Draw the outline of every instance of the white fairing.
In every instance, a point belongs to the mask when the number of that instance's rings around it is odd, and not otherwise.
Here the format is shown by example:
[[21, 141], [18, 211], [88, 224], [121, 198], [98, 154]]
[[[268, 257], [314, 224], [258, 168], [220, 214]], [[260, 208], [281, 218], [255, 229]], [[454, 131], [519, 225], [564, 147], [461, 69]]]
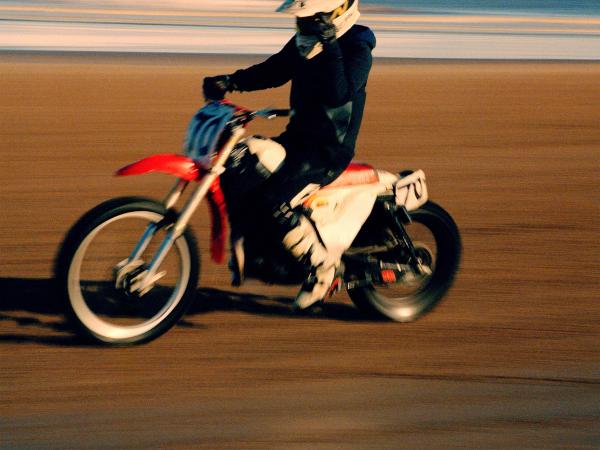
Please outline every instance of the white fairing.
[[425, 178], [425, 174], [421, 169], [411, 174], [398, 180], [395, 186], [395, 195], [397, 205], [405, 207], [408, 211], [415, 210], [428, 201], [428, 193]]
[[417, 209], [428, 201], [428, 193], [423, 170], [418, 170], [408, 176], [401, 178], [394, 174], [384, 171], [378, 171], [379, 183], [320, 190], [314, 193], [306, 200], [305, 204], [312, 212], [310, 217], [314, 222], [327, 249], [336, 257], [340, 257], [350, 247], [356, 236], [370, 215], [378, 195], [394, 192], [397, 205], [404, 206], [410, 211]]
[[307, 201], [306, 205], [312, 210], [311, 217], [327, 249], [334, 257], [339, 258], [349, 248], [371, 212], [377, 197], [381, 192], [381, 185], [376, 184], [369, 186], [356, 186], [322, 190], [318, 192]]
[[383, 170], [377, 170], [377, 176], [379, 180], [380, 183], [384, 184], [387, 189], [389, 190], [393, 190], [395, 185], [399, 178], [399, 176], [390, 172]]

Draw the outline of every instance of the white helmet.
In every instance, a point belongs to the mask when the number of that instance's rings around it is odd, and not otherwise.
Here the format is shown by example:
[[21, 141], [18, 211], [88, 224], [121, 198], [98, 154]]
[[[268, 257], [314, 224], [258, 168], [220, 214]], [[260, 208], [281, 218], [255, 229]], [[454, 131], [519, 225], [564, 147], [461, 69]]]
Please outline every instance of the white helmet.
[[344, 6], [345, 3], [350, 3], [346, 0], [287, 0], [275, 11], [279, 12], [283, 12], [291, 14], [297, 17], [307, 17], [312, 16], [318, 13], [328, 13], [333, 11], [337, 8]]
[[[298, 18], [309, 17], [319, 13], [329, 13], [331, 19], [336, 28], [336, 36], [339, 38], [349, 30], [358, 20], [360, 13], [358, 10], [358, 0], [287, 0], [275, 11], [291, 14]], [[322, 44], [314, 42], [311, 46], [312, 50], [305, 56], [309, 59], [315, 56], [322, 51]], [[297, 43], [306, 38], [297, 37]]]

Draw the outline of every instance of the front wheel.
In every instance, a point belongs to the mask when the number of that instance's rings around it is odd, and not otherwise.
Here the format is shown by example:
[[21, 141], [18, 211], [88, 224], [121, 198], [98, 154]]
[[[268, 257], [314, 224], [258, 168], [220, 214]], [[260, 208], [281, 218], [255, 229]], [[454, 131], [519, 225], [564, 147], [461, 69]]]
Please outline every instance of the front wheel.
[[[166, 210], [161, 204], [148, 199], [127, 197], [108, 201], [91, 210], [80, 219], [69, 232], [62, 245], [56, 263], [55, 274], [61, 294], [65, 300], [67, 317], [80, 333], [98, 343], [117, 345], [135, 344], [149, 341], [161, 335], [173, 326], [184, 313], [194, 297], [199, 273], [199, 260], [196, 242], [189, 228], [177, 239], [159, 268], [160, 277], [149, 291], [140, 296], [132, 286], [148, 266], [158, 247], [176, 220], [176, 215]], [[144, 234], [148, 238], [146, 247], [134, 262], [123, 268]]]
[[[354, 304], [364, 312], [372, 316], [390, 319], [401, 322], [407, 322], [415, 320], [435, 306], [442, 298], [451, 286], [459, 266], [461, 251], [461, 242], [458, 229], [453, 219], [443, 208], [432, 202], [428, 202], [418, 209], [409, 212], [412, 223], [405, 226], [406, 232], [414, 247], [417, 256], [425, 271], [419, 274], [409, 273], [407, 277], [391, 284], [374, 284], [349, 290], [349, 294]], [[406, 253], [397, 250], [370, 255], [383, 263], [406, 264]], [[391, 227], [381, 231], [388, 239]]]

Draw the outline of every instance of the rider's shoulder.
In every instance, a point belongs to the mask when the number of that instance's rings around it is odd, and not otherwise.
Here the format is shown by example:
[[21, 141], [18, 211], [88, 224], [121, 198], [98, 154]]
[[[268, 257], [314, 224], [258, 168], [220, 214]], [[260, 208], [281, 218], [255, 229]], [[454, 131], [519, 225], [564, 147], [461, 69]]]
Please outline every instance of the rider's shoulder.
[[360, 43], [368, 45], [371, 49], [375, 48], [376, 44], [376, 39], [375, 35], [369, 27], [362, 25], [357, 24], [352, 26], [349, 31], [343, 35], [341, 39], [355, 43]]

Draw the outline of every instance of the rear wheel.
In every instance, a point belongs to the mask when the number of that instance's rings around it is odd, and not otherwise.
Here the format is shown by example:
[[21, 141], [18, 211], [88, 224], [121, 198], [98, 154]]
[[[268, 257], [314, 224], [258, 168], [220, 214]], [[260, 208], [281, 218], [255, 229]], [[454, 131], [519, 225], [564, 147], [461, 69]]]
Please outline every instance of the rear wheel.
[[[122, 345], [146, 342], [159, 336], [172, 327], [183, 314], [194, 297], [199, 273], [199, 261], [196, 243], [190, 229], [176, 240], [159, 269], [160, 277], [149, 291], [140, 296], [136, 291], [135, 283], [142, 277], [158, 247], [176, 219], [175, 214], [169, 212], [160, 204], [151, 200], [136, 198], [122, 198], [109, 201], [93, 209], [81, 218], [70, 231], [63, 243], [57, 262], [56, 275], [62, 294], [66, 301], [66, 311], [68, 318], [83, 335], [99, 343]], [[156, 228], [147, 247], [137, 260], [125, 267], [128, 258], [150, 224], [155, 224]]]
[[[407, 322], [415, 320], [435, 306], [442, 298], [451, 286], [459, 266], [461, 249], [460, 237], [456, 224], [448, 213], [434, 202], [428, 202], [420, 208], [409, 213], [412, 223], [405, 226], [406, 231], [414, 246], [416, 254], [423, 270], [419, 273], [412, 271], [408, 272], [395, 283], [383, 284], [373, 284], [349, 290], [350, 298], [357, 307], [371, 316], [390, 319], [401, 322]], [[385, 263], [406, 265], [407, 256], [405, 251], [401, 249], [394, 250], [369, 255]], [[386, 234], [391, 233], [387, 228]]]

